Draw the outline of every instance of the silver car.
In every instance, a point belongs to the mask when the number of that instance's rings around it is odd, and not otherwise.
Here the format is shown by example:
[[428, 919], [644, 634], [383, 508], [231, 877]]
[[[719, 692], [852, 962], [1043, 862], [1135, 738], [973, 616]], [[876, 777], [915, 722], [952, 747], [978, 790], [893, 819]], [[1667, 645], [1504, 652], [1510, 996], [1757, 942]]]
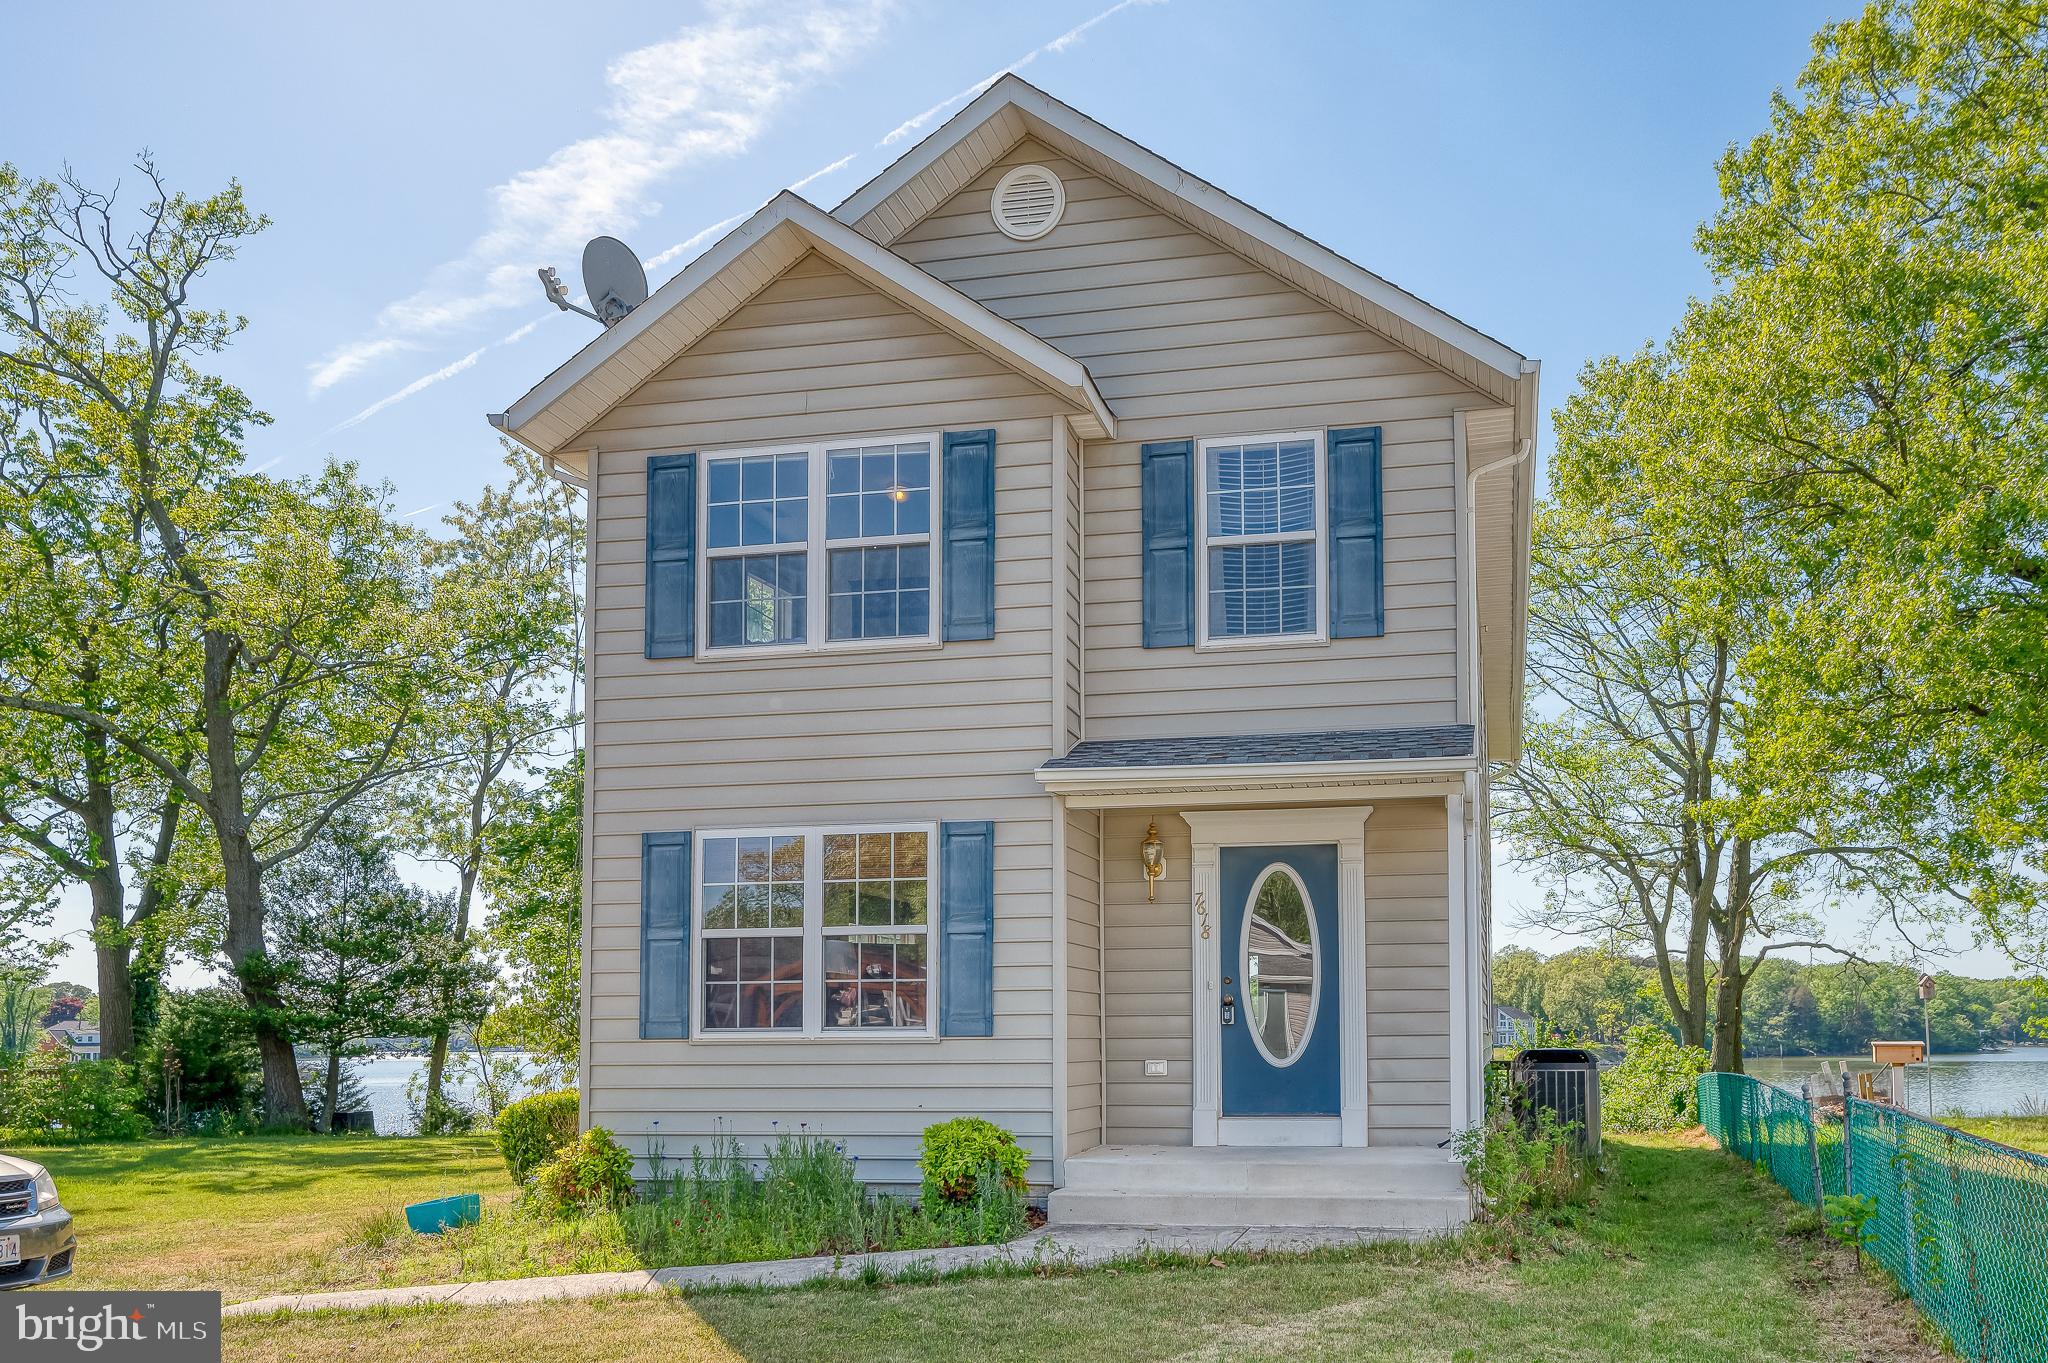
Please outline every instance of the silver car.
[[53, 1179], [42, 1165], [0, 1154], [0, 1290], [19, 1289], [68, 1277], [72, 1271], [77, 1247], [70, 1214], [61, 1206]]

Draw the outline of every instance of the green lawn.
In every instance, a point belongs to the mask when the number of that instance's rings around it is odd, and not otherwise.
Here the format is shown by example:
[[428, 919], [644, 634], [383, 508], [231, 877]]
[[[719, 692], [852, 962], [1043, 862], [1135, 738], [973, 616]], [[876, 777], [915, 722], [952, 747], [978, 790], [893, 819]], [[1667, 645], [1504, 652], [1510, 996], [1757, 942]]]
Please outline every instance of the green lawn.
[[1964, 1118], [1955, 1120], [1952, 1124], [1962, 1129], [1983, 1137], [2037, 1153], [2048, 1154], [2048, 1116], [2035, 1117]]
[[559, 1363], [605, 1360], [1032, 1360], [1055, 1357], [1248, 1363], [1264, 1359], [1530, 1360], [1534, 1363], [1742, 1363], [1760, 1359], [1841, 1363], [1875, 1357], [1907, 1363], [1939, 1357], [1902, 1324], [1898, 1306], [1827, 1241], [1785, 1234], [1790, 1202], [1749, 1168], [1694, 1139], [1611, 1141], [1609, 1177], [1593, 1209], [1545, 1242], [1506, 1256], [1477, 1238], [1422, 1248], [1392, 1247], [1300, 1258], [1246, 1258], [911, 1285], [823, 1287], [785, 1292], [736, 1292], [493, 1308], [446, 1308], [230, 1322], [226, 1356], [238, 1360], [330, 1359], [356, 1349], [374, 1357], [455, 1363], [532, 1356]]
[[404, 1281], [444, 1280], [449, 1276], [392, 1272], [382, 1259], [403, 1263], [396, 1247], [419, 1237], [390, 1237], [388, 1256], [367, 1250], [407, 1202], [471, 1190], [508, 1203], [513, 1191], [504, 1165], [489, 1137], [380, 1139], [297, 1136], [48, 1147], [20, 1152], [49, 1166], [81, 1237], [78, 1269], [64, 1287], [82, 1289], [219, 1289], [229, 1302], [274, 1292]]

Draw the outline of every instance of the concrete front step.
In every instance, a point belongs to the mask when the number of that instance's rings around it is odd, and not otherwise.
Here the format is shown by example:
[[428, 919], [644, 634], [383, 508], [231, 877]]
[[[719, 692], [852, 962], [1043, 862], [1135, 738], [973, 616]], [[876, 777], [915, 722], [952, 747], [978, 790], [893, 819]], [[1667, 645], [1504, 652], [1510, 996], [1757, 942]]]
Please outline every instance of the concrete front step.
[[1063, 1184], [1049, 1198], [1048, 1215], [1052, 1225], [1144, 1225], [1194, 1227], [1245, 1224], [1282, 1227], [1355, 1227], [1408, 1235], [1446, 1232], [1469, 1222], [1471, 1209], [1461, 1167], [1435, 1149], [1101, 1147], [1067, 1159]]

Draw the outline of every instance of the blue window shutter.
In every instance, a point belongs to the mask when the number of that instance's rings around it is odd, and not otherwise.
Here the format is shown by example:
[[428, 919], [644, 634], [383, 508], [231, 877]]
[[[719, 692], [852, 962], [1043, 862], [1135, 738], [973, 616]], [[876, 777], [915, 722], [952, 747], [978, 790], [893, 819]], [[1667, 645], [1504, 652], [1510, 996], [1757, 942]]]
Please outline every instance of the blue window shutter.
[[695, 596], [696, 458], [695, 453], [650, 456], [647, 466], [646, 497], [645, 657], [651, 658], [689, 657], [694, 653]]
[[995, 630], [995, 430], [945, 432], [942, 438], [943, 555], [942, 566], [943, 622], [942, 637], [946, 640], [993, 639]]
[[1186, 646], [1195, 644], [1195, 478], [1193, 441], [1185, 439], [1144, 444], [1141, 451], [1143, 646], [1148, 648]]
[[1380, 427], [1333, 429], [1327, 432], [1329, 551], [1330, 635], [1334, 638], [1369, 637], [1383, 635], [1383, 543]]
[[994, 900], [993, 871], [993, 822], [945, 822], [940, 829], [940, 914], [943, 936], [940, 960], [940, 1034], [947, 1037], [992, 1036], [994, 1017], [993, 959]]
[[692, 874], [692, 835], [688, 832], [643, 833], [641, 956], [641, 1038], [687, 1038], [689, 1023]]

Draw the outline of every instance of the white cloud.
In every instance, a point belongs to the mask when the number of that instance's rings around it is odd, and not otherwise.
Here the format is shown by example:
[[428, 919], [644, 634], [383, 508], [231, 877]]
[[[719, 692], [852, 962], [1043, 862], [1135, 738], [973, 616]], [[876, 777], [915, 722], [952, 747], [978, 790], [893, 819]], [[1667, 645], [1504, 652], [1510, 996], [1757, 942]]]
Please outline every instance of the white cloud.
[[434, 503], [425, 505], [403, 514], [399, 519], [410, 519], [438, 508], [442, 503]]
[[418, 342], [392, 337], [383, 337], [352, 342], [339, 347], [311, 368], [310, 389], [317, 392], [343, 381], [372, 366], [376, 361], [396, 353], [419, 349]]
[[743, 212], [731, 216], [700, 230], [684, 240], [669, 247], [643, 262], [643, 268], [650, 270], [657, 269], [744, 220], [752, 214]]
[[419, 378], [363, 409], [330, 429], [329, 433], [354, 427], [386, 409], [415, 395], [419, 392], [475, 365], [489, 346], [476, 349], [435, 371]]
[[1135, 5], [1162, 4], [1167, 0], [1121, 0], [1115, 4], [979, 81], [920, 113], [891, 130], [875, 145], [888, 147], [919, 131], [944, 112], [976, 97], [1005, 75], [1019, 71], [1042, 55], [1063, 53], [1079, 42], [1088, 31], [1118, 13]]
[[789, 188], [792, 192], [799, 191], [815, 181], [843, 168], [854, 160], [860, 154], [856, 151], [848, 154], [824, 166], [791, 184]]
[[535, 268], [551, 259], [575, 255], [589, 236], [627, 231], [658, 207], [653, 195], [664, 182], [691, 165], [744, 153], [783, 108], [868, 46], [880, 28], [892, 0], [714, 0], [706, 18], [665, 41], [624, 54], [605, 73], [612, 94], [599, 132], [564, 146], [492, 190], [488, 225], [461, 255], [436, 268], [420, 288], [382, 309], [373, 334], [345, 344], [308, 368], [315, 394], [349, 378], [391, 353], [514, 304], [532, 285]]

